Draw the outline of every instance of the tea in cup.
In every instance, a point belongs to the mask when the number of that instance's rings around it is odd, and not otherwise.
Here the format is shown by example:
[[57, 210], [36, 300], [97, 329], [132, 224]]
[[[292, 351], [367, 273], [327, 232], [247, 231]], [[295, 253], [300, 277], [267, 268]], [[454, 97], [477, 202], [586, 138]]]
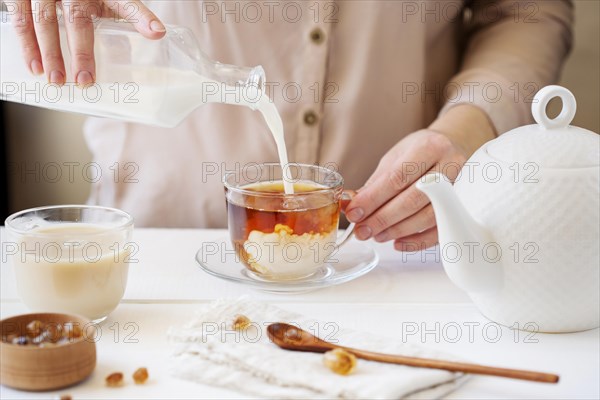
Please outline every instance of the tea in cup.
[[43, 207], [22, 211], [9, 216], [5, 222], [8, 239], [3, 245], [3, 250], [14, 269], [18, 293], [24, 304], [34, 312], [56, 312], [82, 315], [96, 322], [102, 321], [117, 307], [125, 292], [129, 265], [135, 246], [130, 242], [133, 228], [133, 219], [129, 214], [116, 209], [101, 207], [76, 205]]
[[[323, 266], [331, 261], [330, 257], [351, 234], [353, 225], [349, 228], [343, 238], [338, 239], [338, 228], [342, 200], [349, 200], [349, 194], [343, 191], [343, 180], [340, 174], [332, 170], [318, 166], [301, 164], [288, 164], [284, 170], [276, 163], [251, 164], [241, 169], [238, 173], [232, 172], [225, 175], [224, 179], [230, 237], [237, 255], [243, 264], [252, 272], [262, 278], [276, 280], [288, 280], [305, 278], [315, 273]], [[294, 194], [285, 194], [283, 182], [284, 177], [293, 184]]]

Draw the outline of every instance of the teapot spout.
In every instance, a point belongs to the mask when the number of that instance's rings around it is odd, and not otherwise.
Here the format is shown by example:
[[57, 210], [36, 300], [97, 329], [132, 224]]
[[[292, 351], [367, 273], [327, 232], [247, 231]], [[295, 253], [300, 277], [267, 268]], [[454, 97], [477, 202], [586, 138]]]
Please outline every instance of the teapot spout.
[[502, 285], [503, 271], [499, 261], [488, 259], [485, 251], [489, 245], [496, 245], [490, 233], [471, 217], [456, 194], [451, 184], [444, 175], [436, 173], [427, 175], [416, 184], [417, 188], [428, 196], [432, 204], [435, 214], [443, 263], [445, 270], [449, 277], [457, 286], [466, 291], [475, 293], [497, 291]]

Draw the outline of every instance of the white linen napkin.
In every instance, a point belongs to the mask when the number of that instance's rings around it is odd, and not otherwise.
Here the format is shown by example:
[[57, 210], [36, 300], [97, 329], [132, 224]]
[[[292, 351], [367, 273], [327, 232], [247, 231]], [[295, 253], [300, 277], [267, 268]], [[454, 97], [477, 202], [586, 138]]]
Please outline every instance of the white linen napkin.
[[[358, 398], [381, 399], [418, 398], [440, 398], [453, 390], [468, 377], [463, 374], [431, 369], [417, 368], [373, 362], [358, 359], [356, 370], [350, 375], [344, 376], [333, 373], [323, 363], [323, 354], [296, 352], [281, 349], [271, 342], [266, 333], [268, 323], [281, 322], [291, 323], [330, 341], [335, 340], [341, 345], [385, 353], [459, 361], [456, 357], [373, 335], [339, 328], [336, 324], [316, 320], [266, 304], [244, 298], [236, 300], [218, 300], [203, 307], [195, 318], [183, 327], [173, 327], [169, 329], [169, 339], [177, 344], [170, 368], [172, 374], [177, 377], [211, 385], [237, 390], [243, 393], [268, 398]], [[230, 324], [236, 314], [246, 315], [253, 323], [246, 331], [234, 331]]]

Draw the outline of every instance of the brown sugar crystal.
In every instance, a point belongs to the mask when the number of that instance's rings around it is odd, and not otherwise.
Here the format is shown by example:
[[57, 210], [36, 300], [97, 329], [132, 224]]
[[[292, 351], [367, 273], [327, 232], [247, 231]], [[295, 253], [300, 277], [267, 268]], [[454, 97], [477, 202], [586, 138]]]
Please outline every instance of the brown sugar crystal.
[[136, 370], [133, 374], [133, 379], [136, 384], [144, 384], [147, 380], [149, 376], [147, 369], [143, 367], [141, 367]]
[[341, 375], [348, 375], [352, 373], [355, 369], [357, 361], [355, 355], [344, 350], [339, 348], [333, 349], [333, 350], [325, 352], [323, 360], [325, 365], [334, 372]]
[[244, 330], [250, 326], [251, 322], [249, 318], [244, 315], [239, 314], [234, 316], [233, 320], [232, 325], [233, 330], [237, 330], [240, 331]]
[[107, 376], [105, 380], [108, 387], [117, 387], [122, 385], [123, 383], [123, 374], [119, 372], [115, 372]]

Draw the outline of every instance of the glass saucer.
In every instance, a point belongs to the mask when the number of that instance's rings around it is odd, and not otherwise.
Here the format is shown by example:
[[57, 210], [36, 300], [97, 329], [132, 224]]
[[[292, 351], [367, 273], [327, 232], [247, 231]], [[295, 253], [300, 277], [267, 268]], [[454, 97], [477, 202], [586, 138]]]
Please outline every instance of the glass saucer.
[[329, 257], [333, 260], [308, 277], [295, 280], [271, 280], [263, 278], [247, 269], [235, 254], [229, 238], [222, 238], [215, 241], [203, 243], [195, 258], [201, 269], [205, 272], [219, 278], [248, 286], [263, 291], [275, 293], [297, 293], [310, 291], [341, 284], [357, 278], [369, 272], [378, 264], [379, 258], [376, 252], [364, 243], [354, 239], [350, 240], [340, 248], [338, 252]]

